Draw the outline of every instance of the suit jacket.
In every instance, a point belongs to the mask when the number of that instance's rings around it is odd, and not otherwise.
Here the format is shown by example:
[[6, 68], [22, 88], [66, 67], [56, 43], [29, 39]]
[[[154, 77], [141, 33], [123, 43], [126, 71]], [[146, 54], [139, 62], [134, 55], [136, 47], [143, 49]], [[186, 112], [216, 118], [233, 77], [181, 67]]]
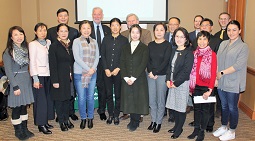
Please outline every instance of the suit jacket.
[[194, 31], [189, 33], [189, 39], [191, 43], [196, 39], [196, 30], [194, 30]]
[[[171, 32], [166, 32], [164, 36], [165, 40], [169, 41], [170, 33]], [[172, 47], [172, 49], [177, 48], [173, 45], [172, 38], [173, 38], [172, 36], [170, 43]]]
[[221, 30], [214, 34], [215, 39], [216, 38], [219, 38], [221, 41], [226, 40], [230, 39], [229, 38], [227, 34], [227, 30], [225, 28], [225, 31], [223, 33], [223, 39], [220, 39], [220, 34], [221, 36], [222, 28]]
[[[152, 41], [151, 32], [150, 31], [146, 29], [142, 29], [142, 34], [140, 40], [141, 42], [148, 46], [148, 44]], [[128, 39], [130, 38], [130, 34], [128, 33], [131, 31], [127, 30], [122, 32], [121, 31], [121, 35], [122, 35]]]
[[[110, 35], [111, 33], [111, 29], [107, 26], [102, 24], [103, 32], [104, 36]], [[92, 27], [91, 32], [91, 36], [90, 34], [91, 38], [92, 38], [96, 40], [96, 38], [95, 31], [96, 27], [94, 27], [93, 21], [90, 21], [91, 27]]]
[[[56, 42], [57, 40], [58, 35], [57, 34], [57, 26], [53, 27], [49, 29], [48, 28], [47, 35], [47, 40], [48, 38], [51, 42], [52, 43]], [[69, 26], [69, 31], [68, 38], [72, 43], [73, 41], [73, 40], [79, 37], [79, 33], [77, 29], [74, 28]]]

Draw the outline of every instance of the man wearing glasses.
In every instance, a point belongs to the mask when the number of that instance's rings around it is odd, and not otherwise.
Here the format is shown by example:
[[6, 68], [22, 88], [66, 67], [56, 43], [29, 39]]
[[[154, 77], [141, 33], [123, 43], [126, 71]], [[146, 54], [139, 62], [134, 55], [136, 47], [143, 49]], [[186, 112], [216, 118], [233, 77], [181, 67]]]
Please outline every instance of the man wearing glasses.
[[226, 28], [227, 24], [231, 21], [231, 17], [229, 13], [225, 12], [223, 12], [219, 14], [219, 23], [221, 27], [221, 30], [216, 33], [215, 33], [214, 37], [219, 38], [223, 41], [224, 40], [228, 40], [229, 38], [227, 34]]

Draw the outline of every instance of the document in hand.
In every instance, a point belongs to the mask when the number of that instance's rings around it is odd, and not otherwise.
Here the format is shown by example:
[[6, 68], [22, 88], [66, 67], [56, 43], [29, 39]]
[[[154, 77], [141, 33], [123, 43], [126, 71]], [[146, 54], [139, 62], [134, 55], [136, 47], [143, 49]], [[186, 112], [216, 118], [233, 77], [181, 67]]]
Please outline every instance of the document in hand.
[[214, 96], [207, 97], [209, 98], [207, 100], [203, 99], [203, 96], [194, 96], [194, 102], [195, 104], [202, 103], [215, 103], [216, 101], [216, 97]]

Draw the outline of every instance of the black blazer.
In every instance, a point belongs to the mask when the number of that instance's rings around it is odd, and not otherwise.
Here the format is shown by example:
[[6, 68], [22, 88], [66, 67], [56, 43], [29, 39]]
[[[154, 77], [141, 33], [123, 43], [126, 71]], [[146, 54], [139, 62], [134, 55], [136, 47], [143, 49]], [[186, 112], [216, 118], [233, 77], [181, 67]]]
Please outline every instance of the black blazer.
[[[57, 26], [53, 27], [49, 29], [48, 28], [47, 35], [47, 40], [48, 38], [51, 42], [51, 44], [57, 41], [57, 36], [58, 38], [57, 31]], [[79, 33], [77, 29], [74, 28], [69, 26], [69, 31], [68, 38], [72, 43], [73, 41], [73, 40], [79, 37]]]
[[[111, 29], [107, 26], [102, 24], [103, 32], [104, 36], [110, 35], [111, 33]], [[91, 36], [90, 34], [91, 38], [92, 38], [96, 40], [96, 38], [95, 31], [96, 27], [94, 27], [93, 21], [90, 21], [91, 27], [92, 27], [91, 32]]]
[[[190, 75], [192, 67], [193, 67], [194, 57], [192, 50], [189, 48], [187, 48], [179, 52], [176, 60], [173, 72], [173, 84], [177, 87], [179, 86], [186, 81], [190, 79]], [[168, 68], [166, 76], [166, 81], [169, 81], [171, 77], [171, 73], [172, 65], [171, 65], [174, 55], [176, 51], [176, 49], [172, 51], [171, 57], [170, 59]]]
[[196, 41], [196, 30], [194, 30], [194, 31], [189, 33], [189, 38], [191, 44], [195, 39]]

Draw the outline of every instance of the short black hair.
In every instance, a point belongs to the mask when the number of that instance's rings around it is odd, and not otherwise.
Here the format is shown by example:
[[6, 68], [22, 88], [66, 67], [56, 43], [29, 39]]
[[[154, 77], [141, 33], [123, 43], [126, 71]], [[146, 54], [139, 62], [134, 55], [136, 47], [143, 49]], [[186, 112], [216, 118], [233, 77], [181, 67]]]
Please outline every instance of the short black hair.
[[207, 31], [200, 31], [197, 35], [197, 40], [198, 42], [198, 38], [202, 36], [207, 38], [208, 40], [208, 42], [210, 42], [210, 38], [211, 34]]
[[188, 31], [184, 28], [182, 27], [180, 27], [176, 29], [173, 34], [172, 39], [171, 39], [174, 46], [178, 46], [177, 45], [175, 41], [175, 37], [177, 32], [180, 31], [183, 33], [186, 39], [186, 42], [184, 44], [185, 47], [189, 47], [190, 42], [189, 41], [189, 35]]
[[83, 24], [87, 24], [87, 22], [90, 26], [91, 27], [92, 27], [90, 22], [88, 20], [84, 20], [80, 22], [79, 25], [79, 29], [80, 31]]
[[212, 20], [208, 18], [204, 18], [200, 23], [201, 26], [203, 22], [208, 21], [210, 24], [210, 26], [213, 26], [213, 21]]
[[165, 23], [161, 22], [157, 23], [153, 26], [153, 33], [158, 25], [162, 25], [164, 28], [166, 33], [167, 29], [167, 27]]
[[57, 33], [59, 31], [60, 27], [64, 26], [68, 27], [67, 28], [69, 32], [69, 26], [68, 25], [64, 23], [60, 23], [57, 27]]
[[168, 21], [170, 21], [172, 19], [176, 19], [179, 23], [180, 25], [181, 22], [179, 18], [177, 17], [171, 17], [171, 19], [170, 17]]
[[140, 24], [134, 24], [129, 28], [129, 32], [130, 34], [133, 28], [138, 28], [140, 34], [140, 38], [139, 39], [141, 38], [142, 30], [142, 28], [138, 25]]
[[114, 22], [118, 22], [120, 26], [121, 24], [121, 22], [119, 18], [114, 18], [110, 20], [110, 27], [113, 21]]
[[240, 24], [237, 20], [234, 20], [230, 21], [227, 25], [226, 30], [230, 24], [233, 24], [237, 26], [240, 31], [241, 27]]
[[68, 10], [64, 8], [59, 8], [61, 9], [58, 9], [57, 13], [57, 17], [59, 13], [64, 12], [66, 12], [69, 16], [69, 14]]

